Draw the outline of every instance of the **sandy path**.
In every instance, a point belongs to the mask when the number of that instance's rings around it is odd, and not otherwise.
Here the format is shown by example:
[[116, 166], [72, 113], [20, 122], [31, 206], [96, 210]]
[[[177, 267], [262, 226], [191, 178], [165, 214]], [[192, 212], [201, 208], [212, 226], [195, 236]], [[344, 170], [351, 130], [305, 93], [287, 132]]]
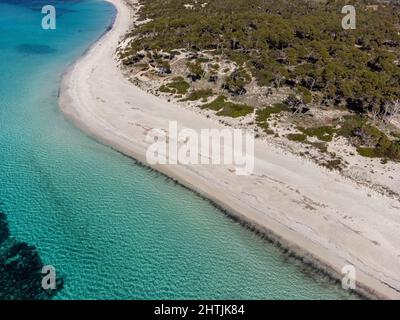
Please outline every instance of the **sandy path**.
[[[400, 299], [400, 203], [357, 186], [336, 173], [328, 171], [290, 154], [286, 154], [263, 142], [256, 141], [255, 172], [249, 176], [237, 176], [229, 167], [213, 165], [156, 165], [154, 168], [176, 179], [227, 209], [230, 213], [280, 241], [288, 247], [339, 277], [343, 266], [355, 265], [358, 291], [370, 291], [376, 296]], [[113, 28], [82, 57], [64, 76], [60, 96], [60, 105], [64, 113], [83, 130], [99, 140], [146, 164], [145, 154], [149, 144], [145, 139], [148, 130], [154, 128], [167, 128], [169, 120], [177, 121], [180, 126], [199, 130], [203, 128], [223, 128], [218, 122], [164, 101], [133, 86], [121, 73], [114, 58], [114, 53], [119, 41], [132, 23], [132, 11], [120, 0], [106, 0], [113, 3], [119, 11]]]

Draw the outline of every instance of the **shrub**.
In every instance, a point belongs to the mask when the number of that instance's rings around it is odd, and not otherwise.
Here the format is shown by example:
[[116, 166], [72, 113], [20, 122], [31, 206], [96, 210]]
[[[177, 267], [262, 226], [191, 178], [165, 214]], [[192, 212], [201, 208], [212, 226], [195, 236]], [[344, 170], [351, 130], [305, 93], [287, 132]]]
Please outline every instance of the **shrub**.
[[199, 90], [191, 92], [187, 98], [182, 100], [183, 101], [194, 101], [202, 99], [203, 101], [212, 96], [213, 95], [213, 91], [210, 89], [202, 89], [200, 90]]
[[295, 134], [289, 134], [286, 136], [289, 140], [298, 142], [302, 142], [306, 141], [307, 137], [305, 134], [301, 133], [297, 134], [297, 133]]
[[354, 136], [354, 130], [361, 127], [366, 123], [366, 119], [362, 117], [359, 115], [351, 115], [349, 116], [345, 116], [340, 128], [337, 132], [340, 135], [347, 138]]
[[239, 104], [228, 101], [225, 101], [228, 99], [224, 96], [219, 96], [213, 101], [207, 104], [201, 106], [202, 109], [208, 109], [216, 111], [218, 116], [224, 116], [236, 118], [239, 117], [244, 116], [253, 112], [254, 108], [250, 106], [243, 104]]
[[333, 127], [327, 126], [321, 126], [323, 127], [310, 128], [304, 129], [306, 128], [298, 128], [299, 130], [300, 131], [308, 136], [311, 136], [316, 137], [320, 140], [325, 142], [329, 142], [333, 140], [333, 136], [336, 131]]
[[366, 157], [373, 158], [380, 157], [382, 156], [378, 153], [376, 148], [364, 147], [359, 147], [358, 146], [357, 151], [361, 156]]
[[187, 93], [190, 87], [189, 83], [188, 83], [181, 77], [177, 77], [173, 79], [172, 78], [172, 82], [165, 85], [162, 85], [159, 89], [160, 92], [175, 94], [179, 94], [182, 95]]
[[222, 110], [217, 113], [217, 115], [222, 116], [232, 117], [235, 118], [245, 116], [253, 112], [254, 108], [250, 106], [243, 104], [237, 104], [230, 102], [226, 102]]
[[268, 121], [270, 117], [274, 114], [278, 114], [289, 109], [288, 108], [287, 106], [283, 104], [274, 104], [276, 105], [266, 107], [262, 109], [258, 109], [256, 112], [256, 121], [257, 125], [261, 128], [268, 134], [272, 134], [274, 133], [269, 127]]
[[242, 95], [246, 93], [245, 86], [250, 83], [251, 79], [251, 77], [247, 72], [247, 71], [242, 68], [238, 68], [230, 74], [223, 86], [224, 90], [225, 89], [233, 95]]
[[307, 88], [301, 86], [297, 88], [297, 90], [301, 95], [304, 103], [308, 104], [312, 102], [313, 101], [313, 97], [311, 93]]
[[189, 70], [189, 77], [194, 81], [201, 79], [204, 73], [204, 71], [201, 65], [198, 61], [194, 62], [189, 62], [188, 61], [187, 66]]
[[357, 146], [357, 152], [361, 155], [365, 157], [380, 157], [389, 159], [395, 161], [400, 161], [400, 142], [390, 140], [386, 134], [382, 132], [377, 128], [369, 124], [365, 124], [360, 127], [353, 129], [353, 137]]

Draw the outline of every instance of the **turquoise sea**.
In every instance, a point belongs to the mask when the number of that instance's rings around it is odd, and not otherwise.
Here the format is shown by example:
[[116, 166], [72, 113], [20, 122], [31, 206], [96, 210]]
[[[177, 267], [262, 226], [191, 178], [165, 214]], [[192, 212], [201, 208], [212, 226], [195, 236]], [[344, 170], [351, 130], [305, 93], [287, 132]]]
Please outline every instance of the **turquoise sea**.
[[58, 109], [57, 98], [61, 75], [112, 23], [115, 11], [111, 4], [97, 0], [50, 1], [57, 7], [57, 30], [47, 31], [41, 29], [41, 7], [49, 1], [0, 0], [0, 210], [6, 213], [12, 234], [19, 240], [36, 246], [44, 263], [55, 266], [58, 275], [64, 277], [65, 285], [56, 298], [61, 299], [189, 298], [294, 299], [346, 299], [350, 296], [338, 286], [304, 268], [300, 263], [291, 260], [272, 245], [228, 217], [205, 200], [161, 175], [144, 167], [87, 137], [66, 120]]

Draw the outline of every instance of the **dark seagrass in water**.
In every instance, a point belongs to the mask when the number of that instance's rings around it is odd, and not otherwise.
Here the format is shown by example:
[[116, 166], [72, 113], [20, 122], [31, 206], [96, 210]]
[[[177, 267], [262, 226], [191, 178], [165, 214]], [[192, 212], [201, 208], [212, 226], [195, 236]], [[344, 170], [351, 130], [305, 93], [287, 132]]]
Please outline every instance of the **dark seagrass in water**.
[[63, 280], [59, 278], [55, 290], [44, 290], [42, 287], [42, 280], [45, 275], [41, 274], [43, 263], [35, 247], [23, 242], [18, 241], [10, 235], [6, 215], [0, 212], [0, 300], [17, 299], [51, 299], [63, 286]]

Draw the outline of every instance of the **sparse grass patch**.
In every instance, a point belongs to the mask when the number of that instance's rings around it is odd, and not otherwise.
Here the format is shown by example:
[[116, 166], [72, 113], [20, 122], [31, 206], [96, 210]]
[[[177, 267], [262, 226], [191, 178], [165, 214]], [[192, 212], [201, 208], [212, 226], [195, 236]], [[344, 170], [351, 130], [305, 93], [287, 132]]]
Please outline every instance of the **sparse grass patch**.
[[202, 57], [198, 57], [197, 60], [199, 63], [205, 63], [210, 61], [210, 59], [204, 56], [200, 56]]
[[175, 56], [180, 55], [180, 52], [176, 50], [172, 50], [168, 53], [172, 56]]
[[249, 84], [251, 81], [251, 75], [243, 68], [237, 68], [227, 77], [223, 86], [223, 88], [229, 92], [230, 94], [234, 96], [241, 95], [245, 94], [246, 92], [245, 86]]
[[367, 123], [364, 123], [362, 126], [354, 128], [351, 136], [353, 144], [357, 147], [357, 151], [361, 156], [373, 158], [386, 158], [395, 161], [400, 161], [400, 141], [394, 141], [390, 139], [387, 135], [374, 126]]
[[358, 115], [352, 115], [350, 116], [346, 116], [341, 124], [341, 126], [337, 133], [342, 136], [348, 138], [351, 143], [357, 148], [357, 152], [362, 156], [372, 158], [386, 158], [395, 161], [400, 161], [400, 142], [391, 140], [386, 134], [373, 125], [368, 123], [366, 118], [364, 118]]
[[172, 89], [165, 85], [162, 85], [159, 89], [160, 92], [164, 93], [168, 93], [172, 94], [175, 93], [175, 90]]
[[227, 102], [221, 111], [218, 112], [217, 115], [222, 116], [232, 117], [235, 118], [244, 116], [248, 114], [252, 113], [254, 108], [250, 106], [242, 104], [238, 104]]
[[149, 69], [149, 65], [146, 63], [140, 63], [135, 66], [141, 70], [141, 71], [145, 71]]
[[366, 119], [358, 115], [350, 115], [344, 117], [344, 121], [341, 124], [340, 129], [336, 132], [340, 135], [344, 137], [348, 138], [352, 137], [355, 129], [361, 127], [366, 123]]
[[272, 115], [277, 114], [278, 114], [284, 111], [288, 111], [288, 106], [284, 104], [279, 103], [272, 106], [269, 106], [262, 109], [258, 109], [256, 113], [256, 121], [259, 122], [263, 122], [268, 120]]
[[221, 110], [223, 108], [224, 104], [226, 101], [226, 97], [221, 95], [216, 98], [216, 99], [211, 102], [207, 104], [202, 105], [201, 108], [204, 109], [208, 109], [212, 110], [217, 111]]
[[307, 135], [306, 135], [302, 133], [292, 133], [285, 136], [289, 139], [289, 140], [299, 142], [303, 142], [307, 140]]
[[325, 142], [329, 142], [332, 141], [334, 133], [336, 132], [336, 129], [332, 127], [328, 126], [321, 126], [323, 127], [307, 128], [302, 128], [300, 127], [297, 129], [308, 136], [311, 136], [316, 137], [320, 140]]
[[188, 83], [181, 77], [176, 77], [172, 79], [172, 82], [165, 85], [162, 85], [159, 89], [159, 91], [165, 93], [178, 94], [182, 95], [187, 93], [190, 87], [189, 83]]
[[253, 112], [254, 108], [250, 106], [243, 104], [239, 104], [228, 101], [225, 101], [228, 99], [224, 96], [219, 96], [213, 101], [207, 104], [201, 106], [202, 109], [208, 109], [216, 111], [218, 116], [224, 116], [236, 118], [239, 117], [244, 116]]
[[194, 101], [202, 99], [203, 102], [205, 102], [205, 100], [213, 95], [213, 91], [210, 89], [200, 89], [202, 90], [197, 90], [190, 93], [188, 97], [182, 100], [183, 101]]
[[327, 144], [323, 142], [308, 142], [308, 144], [314, 147], [320, 151], [320, 152], [325, 153], [327, 152]]
[[373, 158], [381, 157], [377, 151], [377, 149], [376, 148], [364, 147], [358, 147], [357, 150], [358, 154], [364, 157]]
[[269, 120], [272, 115], [281, 113], [282, 112], [288, 110], [287, 106], [283, 104], [275, 104], [275, 105], [263, 108], [264, 109], [258, 109], [256, 112], [256, 121], [257, 125], [261, 128], [268, 134], [274, 134], [274, 131], [269, 128], [268, 120]]

